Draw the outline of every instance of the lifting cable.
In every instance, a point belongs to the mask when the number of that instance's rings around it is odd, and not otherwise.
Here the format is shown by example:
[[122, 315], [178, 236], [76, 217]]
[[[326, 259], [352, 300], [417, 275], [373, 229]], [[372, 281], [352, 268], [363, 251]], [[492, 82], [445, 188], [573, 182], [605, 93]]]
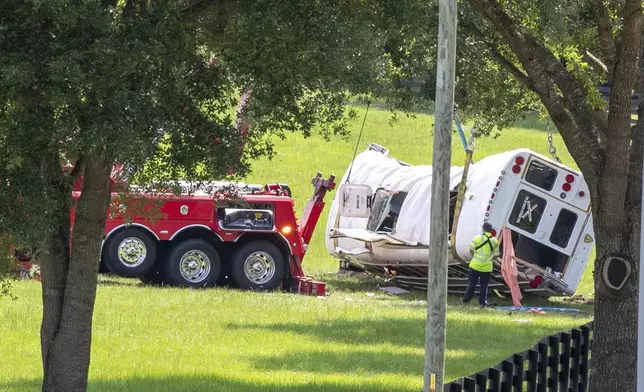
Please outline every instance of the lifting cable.
[[[368, 100], [366, 109], [358, 139], [356, 142], [354, 153], [345, 182], [345, 184], [350, 184], [350, 178], [354, 162], [357, 154], [357, 150], [359, 146], [361, 138], [364, 128], [367, 116], [371, 101]], [[338, 208], [335, 221], [335, 229], [339, 228], [340, 220], [340, 209]], [[338, 237], [333, 238], [334, 248], [338, 248]]]
[[357, 149], [358, 149], [361, 138], [365, 124], [368, 112], [370, 105], [371, 101], [367, 101], [367, 106], [363, 120], [358, 139], [357, 139], [353, 157], [351, 162], [345, 183], [345, 184], [349, 184], [350, 180], [350, 178], [353, 166], [357, 153]]

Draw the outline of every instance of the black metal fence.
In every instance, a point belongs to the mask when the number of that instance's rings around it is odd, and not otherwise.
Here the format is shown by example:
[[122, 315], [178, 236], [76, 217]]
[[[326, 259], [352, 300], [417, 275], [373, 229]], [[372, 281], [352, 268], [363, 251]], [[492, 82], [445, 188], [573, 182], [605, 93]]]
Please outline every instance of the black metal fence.
[[574, 329], [544, 338], [532, 348], [521, 353], [515, 354], [493, 367], [469, 376], [451, 382], [445, 385], [444, 392], [583, 392], [587, 391], [589, 375], [593, 322]]

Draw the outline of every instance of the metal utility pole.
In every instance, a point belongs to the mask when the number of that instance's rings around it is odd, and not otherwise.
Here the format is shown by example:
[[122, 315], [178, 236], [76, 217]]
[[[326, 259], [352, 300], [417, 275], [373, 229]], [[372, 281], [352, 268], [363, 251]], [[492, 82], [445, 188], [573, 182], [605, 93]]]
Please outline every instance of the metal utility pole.
[[638, 318], [637, 354], [637, 379], [636, 383], [637, 392], [644, 392], [644, 270], [642, 262], [644, 259], [644, 170], [643, 172], [643, 177], [641, 209], [640, 248], [639, 279], [639, 283]]
[[424, 375], [424, 392], [443, 392], [446, 331], [447, 269], [449, 221], [449, 187], [451, 156], [451, 141], [454, 101], [457, 15], [457, 0], [439, 0], [439, 18], [438, 49], [433, 150], [433, 167], [431, 191], [431, 211], [428, 276], [428, 302], [426, 332]]

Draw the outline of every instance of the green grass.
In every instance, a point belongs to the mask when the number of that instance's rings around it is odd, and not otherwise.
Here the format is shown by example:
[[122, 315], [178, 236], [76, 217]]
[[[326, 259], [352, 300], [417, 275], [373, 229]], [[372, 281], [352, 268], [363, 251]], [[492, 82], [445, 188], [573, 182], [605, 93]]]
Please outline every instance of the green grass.
[[[250, 293], [227, 289], [193, 290], [144, 287], [135, 280], [102, 277], [97, 294], [89, 391], [268, 391], [283, 392], [338, 391], [419, 391], [422, 385], [426, 308], [422, 291], [395, 297], [379, 292], [377, 279], [340, 278], [335, 275], [338, 263], [327, 254], [324, 242], [325, 215], [323, 215], [305, 260], [305, 271], [328, 282], [330, 296], [324, 299], [279, 293]], [[514, 314], [461, 306], [457, 298], [450, 298], [448, 308], [446, 377], [451, 379], [478, 371], [531, 346], [542, 337], [589, 321], [593, 308], [585, 307], [585, 316]], [[39, 324], [41, 313], [41, 286], [38, 282], [26, 281], [14, 285], [16, 300], [0, 299], [0, 391], [37, 391], [40, 386]], [[361, 122], [361, 117], [352, 123], [353, 137], [347, 142], [335, 140], [327, 143], [318, 136], [307, 139], [295, 136], [277, 143], [278, 156], [272, 161], [259, 161], [249, 182], [288, 182], [294, 191], [299, 212], [312, 192], [310, 181], [317, 171], [341, 177], [350, 162]], [[392, 127], [388, 125], [388, 113], [371, 109], [367, 120], [359, 151], [370, 141], [389, 147], [394, 156], [414, 164], [431, 162], [431, 117], [422, 115], [415, 119], [403, 119]], [[546, 133], [539, 130], [511, 129], [498, 138], [478, 141], [476, 158], [513, 148], [526, 147], [547, 154]], [[584, 294], [592, 293], [591, 271], [590, 267], [579, 289]], [[453, 154], [455, 164], [461, 164], [464, 155], [455, 134]], [[573, 162], [556, 134], [555, 142], [565, 163]], [[535, 299], [526, 299], [527, 305]]]

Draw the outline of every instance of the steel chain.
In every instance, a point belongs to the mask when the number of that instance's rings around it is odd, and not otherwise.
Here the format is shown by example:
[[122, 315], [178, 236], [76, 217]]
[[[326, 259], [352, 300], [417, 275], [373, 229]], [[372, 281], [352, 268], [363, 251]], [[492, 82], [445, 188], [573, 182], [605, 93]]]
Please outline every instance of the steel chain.
[[556, 147], [554, 146], [552, 133], [550, 129], [550, 122], [548, 118], [547, 121], [547, 136], [549, 148], [549, 152], [554, 160], [559, 163], [562, 161], [558, 158], [557, 153]]

